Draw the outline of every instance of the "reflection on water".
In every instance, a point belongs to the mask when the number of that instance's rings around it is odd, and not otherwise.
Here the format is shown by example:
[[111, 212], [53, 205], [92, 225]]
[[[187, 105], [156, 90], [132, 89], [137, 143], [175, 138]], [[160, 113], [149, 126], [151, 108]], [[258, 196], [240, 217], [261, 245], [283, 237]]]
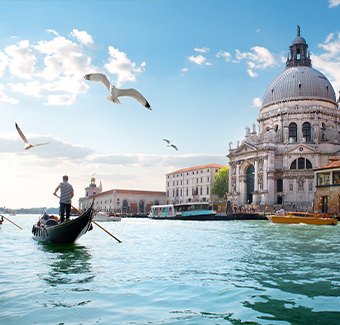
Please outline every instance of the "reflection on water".
[[262, 296], [264, 301], [252, 303], [246, 302], [244, 304], [245, 307], [249, 307], [259, 312], [267, 315], [268, 316], [263, 315], [258, 318], [271, 321], [285, 321], [289, 324], [303, 324], [310, 325], [339, 324], [340, 316], [340, 312], [334, 311], [313, 311], [314, 308], [311, 308], [299, 305], [289, 300], [280, 300], [272, 299], [267, 296]]
[[[46, 258], [44, 262], [47, 266], [48, 274], [40, 274], [39, 277], [45, 281], [53, 292], [53, 296], [57, 293], [59, 289], [63, 292], [67, 291], [78, 292], [88, 292], [93, 291], [92, 287], [86, 285], [94, 280], [95, 276], [90, 263], [91, 255], [86, 247], [75, 244], [67, 245], [58, 245], [39, 242], [39, 250], [46, 252]], [[62, 301], [50, 301], [41, 305], [48, 307], [49, 305], [66, 307], [70, 307], [84, 305], [90, 302], [91, 300], [85, 300], [68, 302]]]

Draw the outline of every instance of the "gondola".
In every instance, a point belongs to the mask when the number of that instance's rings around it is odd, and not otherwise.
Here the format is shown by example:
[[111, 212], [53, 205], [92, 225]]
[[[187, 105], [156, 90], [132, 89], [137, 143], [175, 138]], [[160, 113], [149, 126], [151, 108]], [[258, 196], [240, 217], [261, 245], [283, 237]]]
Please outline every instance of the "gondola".
[[33, 238], [38, 241], [56, 244], [70, 244], [74, 243], [74, 242], [88, 231], [92, 230], [92, 222], [94, 210], [92, 204], [90, 208], [77, 218], [66, 221], [60, 224], [56, 220], [52, 218], [47, 220], [46, 224], [42, 225], [40, 221], [32, 227]]

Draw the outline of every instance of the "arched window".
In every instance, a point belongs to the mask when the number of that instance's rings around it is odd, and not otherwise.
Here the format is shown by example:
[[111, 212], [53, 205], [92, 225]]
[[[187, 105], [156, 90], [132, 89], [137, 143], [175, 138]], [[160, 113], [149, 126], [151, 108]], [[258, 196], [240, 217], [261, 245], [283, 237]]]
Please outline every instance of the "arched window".
[[293, 122], [289, 126], [289, 142], [297, 142], [297, 124]]
[[312, 164], [308, 159], [302, 158], [297, 158], [299, 159], [295, 159], [291, 164], [290, 168], [291, 170], [298, 169], [313, 169]]
[[313, 169], [312, 164], [307, 158], [306, 161], [306, 169]]
[[294, 160], [291, 164], [290, 169], [296, 169], [296, 166], [297, 160]]
[[309, 122], [305, 122], [304, 124], [303, 122], [303, 128], [302, 126], [303, 134], [303, 138], [305, 142], [310, 142], [311, 140], [311, 126]]

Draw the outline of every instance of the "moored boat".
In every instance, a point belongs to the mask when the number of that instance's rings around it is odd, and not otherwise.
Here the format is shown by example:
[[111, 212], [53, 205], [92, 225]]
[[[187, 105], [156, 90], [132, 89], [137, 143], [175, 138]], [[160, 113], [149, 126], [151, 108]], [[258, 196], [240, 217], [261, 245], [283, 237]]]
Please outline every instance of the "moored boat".
[[60, 224], [54, 217], [48, 218], [44, 223], [41, 218], [37, 224], [33, 225], [32, 232], [35, 240], [45, 242], [57, 244], [70, 244], [74, 242], [88, 231], [92, 229], [91, 224], [93, 217], [93, 204], [90, 208], [77, 218], [65, 221]]
[[298, 224], [302, 224], [323, 225], [337, 225], [338, 221], [337, 218], [331, 218], [327, 216], [329, 215], [319, 214], [308, 213], [300, 212], [290, 212], [283, 215], [276, 214], [274, 215], [268, 215], [267, 217], [271, 222], [275, 223]]
[[207, 203], [197, 202], [193, 203], [189, 202], [189, 203], [176, 204], [162, 205], [158, 205], [152, 206], [150, 212], [149, 217], [153, 219], [183, 220], [214, 220], [216, 213], [216, 211], [209, 209], [209, 204]]
[[93, 219], [94, 221], [105, 222], [114, 222], [121, 221], [121, 216], [117, 214], [114, 215], [104, 211], [100, 211], [96, 213]]

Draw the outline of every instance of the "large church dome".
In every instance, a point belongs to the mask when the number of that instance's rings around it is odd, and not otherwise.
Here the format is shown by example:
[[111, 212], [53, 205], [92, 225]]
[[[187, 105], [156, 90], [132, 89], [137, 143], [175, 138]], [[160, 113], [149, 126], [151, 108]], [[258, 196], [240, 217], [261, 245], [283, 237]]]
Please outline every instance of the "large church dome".
[[270, 84], [263, 97], [262, 103], [262, 107], [277, 103], [298, 100], [318, 100], [329, 101], [335, 104], [336, 100], [334, 89], [331, 84], [323, 74], [313, 68], [304, 66], [297, 66], [288, 68], [276, 77]]
[[271, 105], [284, 102], [299, 100], [318, 100], [336, 103], [336, 98], [334, 90], [331, 84], [323, 74], [312, 68], [310, 57], [307, 51], [308, 46], [306, 43], [305, 39], [300, 36], [300, 30], [298, 26], [298, 36], [293, 40], [287, 60], [286, 65], [286, 70], [277, 76], [270, 84], [264, 94], [262, 102], [262, 108]]

